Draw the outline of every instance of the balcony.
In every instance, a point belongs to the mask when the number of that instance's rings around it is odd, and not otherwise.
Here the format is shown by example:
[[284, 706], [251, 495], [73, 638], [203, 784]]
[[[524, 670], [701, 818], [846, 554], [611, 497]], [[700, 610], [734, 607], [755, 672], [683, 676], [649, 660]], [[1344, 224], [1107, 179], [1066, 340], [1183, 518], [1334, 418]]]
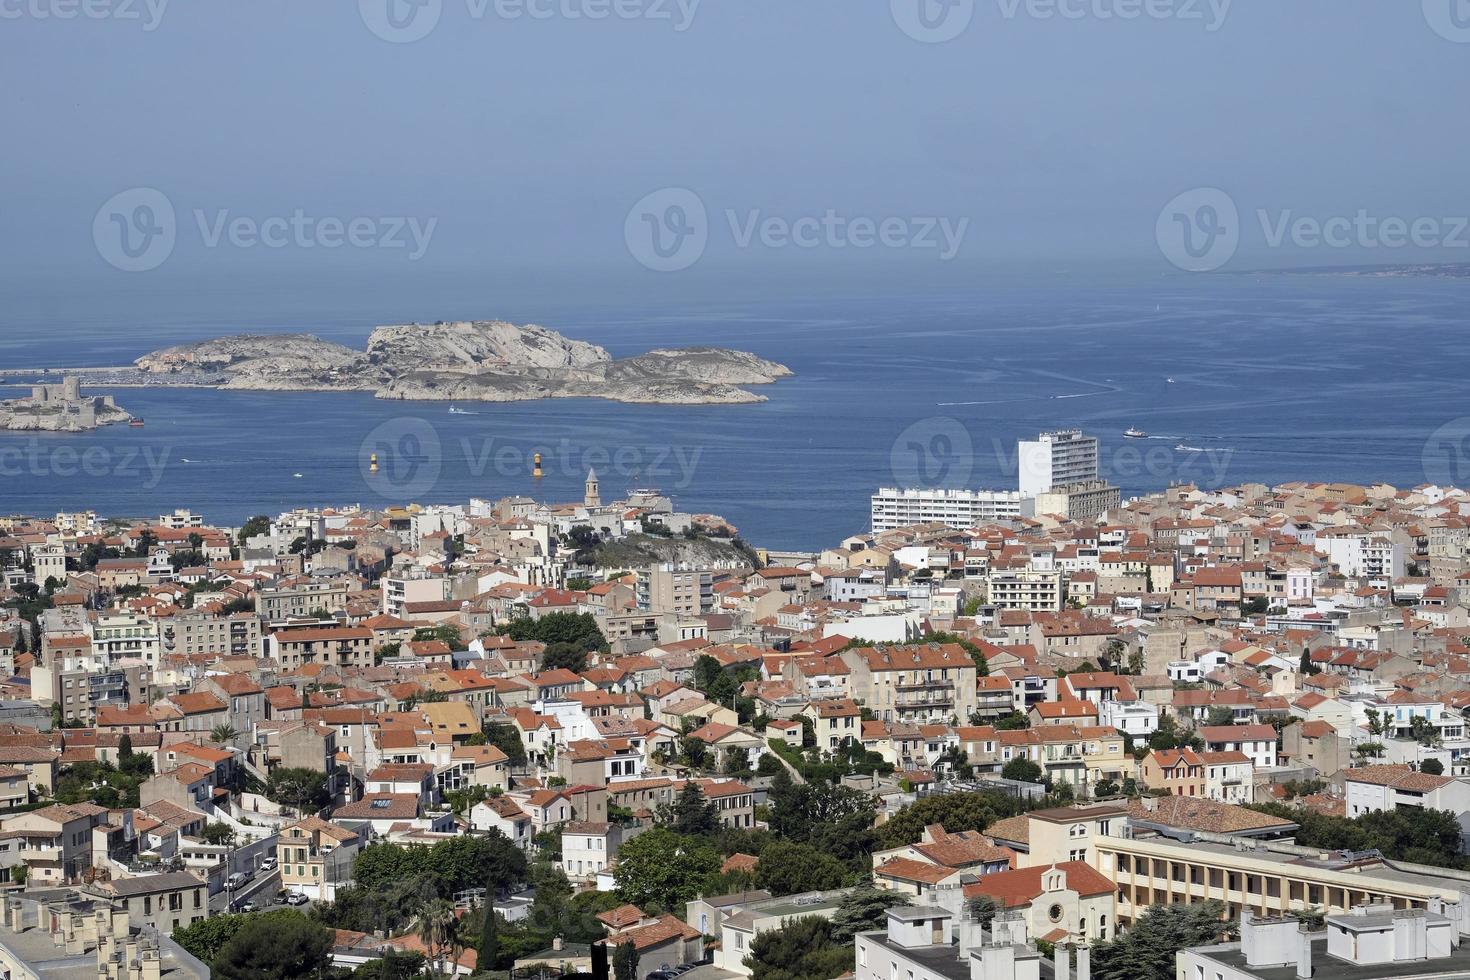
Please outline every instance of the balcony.
[[916, 690], [954, 689], [954, 681], [935, 678], [923, 678], [897, 683], [894, 688], [899, 691]]

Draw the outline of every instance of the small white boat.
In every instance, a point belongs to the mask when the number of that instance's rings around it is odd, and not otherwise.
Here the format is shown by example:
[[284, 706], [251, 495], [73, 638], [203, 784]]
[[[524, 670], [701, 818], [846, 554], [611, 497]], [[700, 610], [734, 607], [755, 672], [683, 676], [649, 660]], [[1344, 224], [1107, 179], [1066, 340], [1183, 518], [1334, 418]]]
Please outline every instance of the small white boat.
[[1144, 439], [1149, 437], [1146, 431], [1131, 427], [1124, 432], [1125, 438], [1136, 439]]
[[293, 477], [298, 479], [303, 478], [303, 474], [299, 472], [295, 472], [297, 473], [293, 473]]
[[448, 414], [457, 415], [474, 415], [478, 413], [471, 412], [459, 409], [455, 405], [451, 405], [448, 411]]
[[1172, 377], [1166, 377], [1166, 383], [1173, 384], [1177, 381]]

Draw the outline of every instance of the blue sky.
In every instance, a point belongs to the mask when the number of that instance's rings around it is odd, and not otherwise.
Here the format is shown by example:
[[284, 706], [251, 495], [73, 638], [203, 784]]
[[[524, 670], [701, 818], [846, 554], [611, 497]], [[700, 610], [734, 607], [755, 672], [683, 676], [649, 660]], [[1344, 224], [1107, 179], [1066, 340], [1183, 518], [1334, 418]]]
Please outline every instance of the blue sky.
[[[64, 278], [115, 289], [177, 288], [183, 276], [340, 281], [345, 275], [400, 275], [418, 282], [474, 277], [512, 289], [528, 281], [555, 293], [587, 283], [611, 290], [752, 288], [765, 281], [959, 283], [1018, 262], [1173, 271], [1155, 237], [1164, 204], [1193, 188], [1222, 188], [1240, 211], [1240, 243], [1227, 268], [1414, 260], [1470, 261], [1470, 249], [1453, 246], [1453, 217], [1470, 213], [1465, 186], [1470, 39], [1449, 16], [1454, 0], [1292, 0], [1070, 0], [1054, 15], [1052, 0], [973, 0], [966, 27], [942, 44], [911, 38], [915, 0], [708, 0], [543, 0], [545, 17], [509, 16], [530, 0], [439, 0], [434, 28], [420, 40], [398, 44], [375, 35], [390, 0], [172, 0], [91, 0], [106, 17], [58, 19], [74, 0], [0, 1], [0, 86], [4, 87], [3, 264], [12, 283]], [[162, 266], [143, 274], [121, 271], [99, 254], [93, 223], [105, 201], [137, 187], [160, 191], [176, 211], [176, 242]], [[665, 187], [691, 191], [706, 210], [707, 242], [691, 268], [663, 273], [641, 265], [627, 238], [630, 207]], [[1423, 250], [1271, 244], [1258, 211], [1280, 220], [1359, 215], [1435, 220], [1436, 244]], [[299, 213], [320, 237], [319, 219], [369, 220], [374, 243], [412, 220], [432, 229], [418, 258], [411, 247], [267, 247], [208, 235], [236, 218], [259, 225]], [[835, 241], [822, 231], [809, 247], [790, 244], [780, 229], [831, 214], [843, 223]], [[964, 231], [953, 257], [914, 244], [933, 220]], [[898, 220], [892, 245], [854, 245], [851, 222]]]

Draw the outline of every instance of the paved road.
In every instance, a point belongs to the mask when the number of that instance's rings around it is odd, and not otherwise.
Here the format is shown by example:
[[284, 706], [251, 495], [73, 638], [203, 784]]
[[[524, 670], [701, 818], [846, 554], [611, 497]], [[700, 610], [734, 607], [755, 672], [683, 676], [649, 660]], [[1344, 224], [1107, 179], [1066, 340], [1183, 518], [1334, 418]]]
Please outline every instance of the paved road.
[[260, 908], [265, 908], [281, 887], [279, 871], [268, 873], [259, 873], [239, 889], [235, 891], [223, 890], [210, 898], [211, 911], [216, 914], [227, 910], [230, 903], [237, 901], [241, 902], [254, 901]]

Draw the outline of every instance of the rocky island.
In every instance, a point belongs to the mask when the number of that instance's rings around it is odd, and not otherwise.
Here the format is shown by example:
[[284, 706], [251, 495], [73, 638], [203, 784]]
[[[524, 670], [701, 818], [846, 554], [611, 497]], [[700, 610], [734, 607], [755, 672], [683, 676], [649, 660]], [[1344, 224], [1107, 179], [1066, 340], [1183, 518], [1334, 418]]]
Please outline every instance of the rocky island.
[[601, 398], [625, 402], [676, 404], [737, 404], [767, 400], [742, 386], [769, 384], [792, 373], [788, 367], [744, 351], [707, 347], [653, 350], [634, 357], [615, 359], [603, 348], [536, 325], [515, 325], [500, 320], [383, 326], [373, 330], [363, 351], [305, 334], [231, 336], [158, 350], [136, 360], [135, 367], [149, 383], [205, 385], [231, 389], [310, 391], [373, 391], [378, 398], [467, 401], [513, 401], [546, 398]]
[[100, 426], [131, 421], [132, 416], [117, 406], [111, 396], [83, 396], [80, 392], [80, 383], [77, 377], [67, 376], [58, 384], [35, 384], [29, 397], [0, 402], [0, 430], [72, 432], [91, 431]]

